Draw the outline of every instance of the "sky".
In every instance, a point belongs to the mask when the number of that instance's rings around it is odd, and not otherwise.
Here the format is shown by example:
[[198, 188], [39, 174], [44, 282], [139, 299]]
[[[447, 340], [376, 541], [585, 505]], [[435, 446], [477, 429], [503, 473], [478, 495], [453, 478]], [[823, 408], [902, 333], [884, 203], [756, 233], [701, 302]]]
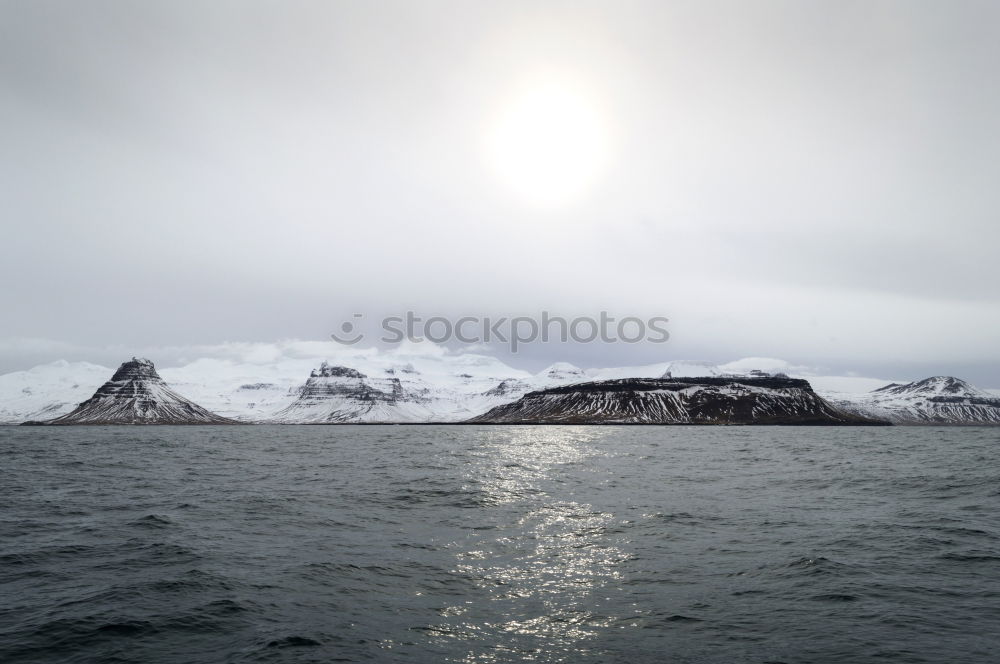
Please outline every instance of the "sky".
[[425, 316], [626, 316], [667, 316], [671, 338], [666, 344], [530, 344], [515, 355], [492, 349], [511, 365], [533, 370], [554, 361], [604, 367], [691, 358], [722, 363], [740, 357], [770, 357], [837, 372], [915, 379], [934, 374], [956, 374], [988, 388], [1000, 388], [1000, 278], [997, 268], [1000, 136], [1000, 5], [993, 2], [848, 1], [828, 2], [260, 2], [0, 0], [0, 252], [0, 373], [60, 358], [113, 364], [138, 348], [171, 362], [196, 350], [228, 343], [325, 340], [356, 312], [373, 321], [410, 310]]

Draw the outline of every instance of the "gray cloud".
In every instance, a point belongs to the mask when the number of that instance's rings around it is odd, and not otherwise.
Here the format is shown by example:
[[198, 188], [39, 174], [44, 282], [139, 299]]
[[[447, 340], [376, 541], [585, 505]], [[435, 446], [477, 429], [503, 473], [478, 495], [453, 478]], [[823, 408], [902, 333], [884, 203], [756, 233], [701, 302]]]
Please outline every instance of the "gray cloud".
[[[322, 338], [353, 310], [378, 315], [413, 308], [431, 314], [529, 314], [545, 307], [571, 316], [600, 310], [672, 317], [675, 336], [670, 348], [540, 348], [532, 352], [591, 365], [697, 355], [719, 360], [759, 354], [862, 371], [867, 367], [922, 370], [929, 360], [962, 367], [999, 366], [996, 247], [1000, 237], [996, 167], [1000, 157], [999, 8], [992, 2], [662, 2], [586, 3], [88, 2], [0, 1], [0, 191], [4, 212], [0, 337], [54, 338], [78, 348], [211, 344], [233, 339]], [[536, 209], [513, 197], [484, 162], [484, 135], [519, 83], [542, 70], [567, 73], [587, 84], [609, 125], [612, 160], [584, 197], [558, 209]], [[12, 369], [44, 355], [38, 348], [4, 363]]]

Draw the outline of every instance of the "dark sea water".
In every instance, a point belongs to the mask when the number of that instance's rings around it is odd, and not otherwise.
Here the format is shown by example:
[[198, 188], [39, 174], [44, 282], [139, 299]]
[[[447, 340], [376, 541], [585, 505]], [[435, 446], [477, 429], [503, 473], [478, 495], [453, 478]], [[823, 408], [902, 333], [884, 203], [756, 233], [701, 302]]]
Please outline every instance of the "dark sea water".
[[0, 428], [0, 662], [760, 662], [1000, 662], [1000, 428], [528, 427], [401, 426], [257, 427]]

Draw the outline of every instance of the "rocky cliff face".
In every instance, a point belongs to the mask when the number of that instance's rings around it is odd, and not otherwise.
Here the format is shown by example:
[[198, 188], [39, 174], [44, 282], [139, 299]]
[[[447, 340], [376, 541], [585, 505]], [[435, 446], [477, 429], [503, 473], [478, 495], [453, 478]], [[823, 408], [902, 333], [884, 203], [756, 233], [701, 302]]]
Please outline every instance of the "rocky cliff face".
[[905, 384], [892, 383], [854, 399], [844, 399], [836, 402], [839, 408], [864, 416], [885, 419], [897, 424], [920, 425], [989, 425], [1000, 424], [1000, 398], [977, 388], [958, 378], [947, 376], [937, 376]]
[[860, 415], [844, 412], [817, 395], [806, 380], [775, 377], [737, 378], [706, 377], [700, 378], [624, 379], [573, 384], [528, 393], [516, 402], [496, 407], [469, 421], [481, 423], [600, 424], [607, 423], [638, 424], [692, 424], [855, 425], [884, 423]]
[[402, 379], [394, 376], [389, 378], [370, 377], [354, 369], [341, 366], [332, 366], [324, 362], [318, 369], [312, 371], [310, 377], [302, 388], [297, 399], [269, 420], [276, 423], [297, 423], [308, 424], [357, 422], [362, 423], [384, 422], [388, 423], [429, 421], [434, 419], [432, 410], [428, 408], [429, 392], [418, 380], [408, 378], [405, 385]]
[[233, 424], [237, 422], [212, 413], [171, 390], [157, 373], [152, 361], [134, 358], [122, 364], [109, 381], [105, 383], [87, 400], [68, 413], [54, 419], [26, 424], [67, 425], [85, 424], [94, 425], [125, 424]]

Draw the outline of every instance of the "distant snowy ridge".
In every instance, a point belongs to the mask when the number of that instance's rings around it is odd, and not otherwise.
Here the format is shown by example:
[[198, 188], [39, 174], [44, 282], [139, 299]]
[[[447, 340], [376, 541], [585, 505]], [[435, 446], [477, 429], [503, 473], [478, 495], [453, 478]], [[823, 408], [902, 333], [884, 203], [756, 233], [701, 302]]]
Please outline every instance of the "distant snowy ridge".
[[868, 393], [834, 400], [839, 406], [858, 414], [885, 419], [897, 424], [919, 425], [948, 424], [1000, 424], [1000, 398], [989, 392], [981, 390], [958, 378], [947, 376], [936, 376], [905, 384], [891, 383]]
[[40, 420], [53, 418], [67, 413], [93, 394], [113, 371], [109, 368], [85, 362], [69, 362], [60, 360], [26, 370], [0, 375], [0, 424], [17, 424], [27, 420]]
[[785, 377], [784, 373], [767, 371], [757, 368], [738, 368], [716, 365], [708, 362], [694, 361], [675, 361], [668, 364], [661, 378], [694, 378], [717, 377], [747, 378], [758, 377], [758, 378], [772, 376]]

